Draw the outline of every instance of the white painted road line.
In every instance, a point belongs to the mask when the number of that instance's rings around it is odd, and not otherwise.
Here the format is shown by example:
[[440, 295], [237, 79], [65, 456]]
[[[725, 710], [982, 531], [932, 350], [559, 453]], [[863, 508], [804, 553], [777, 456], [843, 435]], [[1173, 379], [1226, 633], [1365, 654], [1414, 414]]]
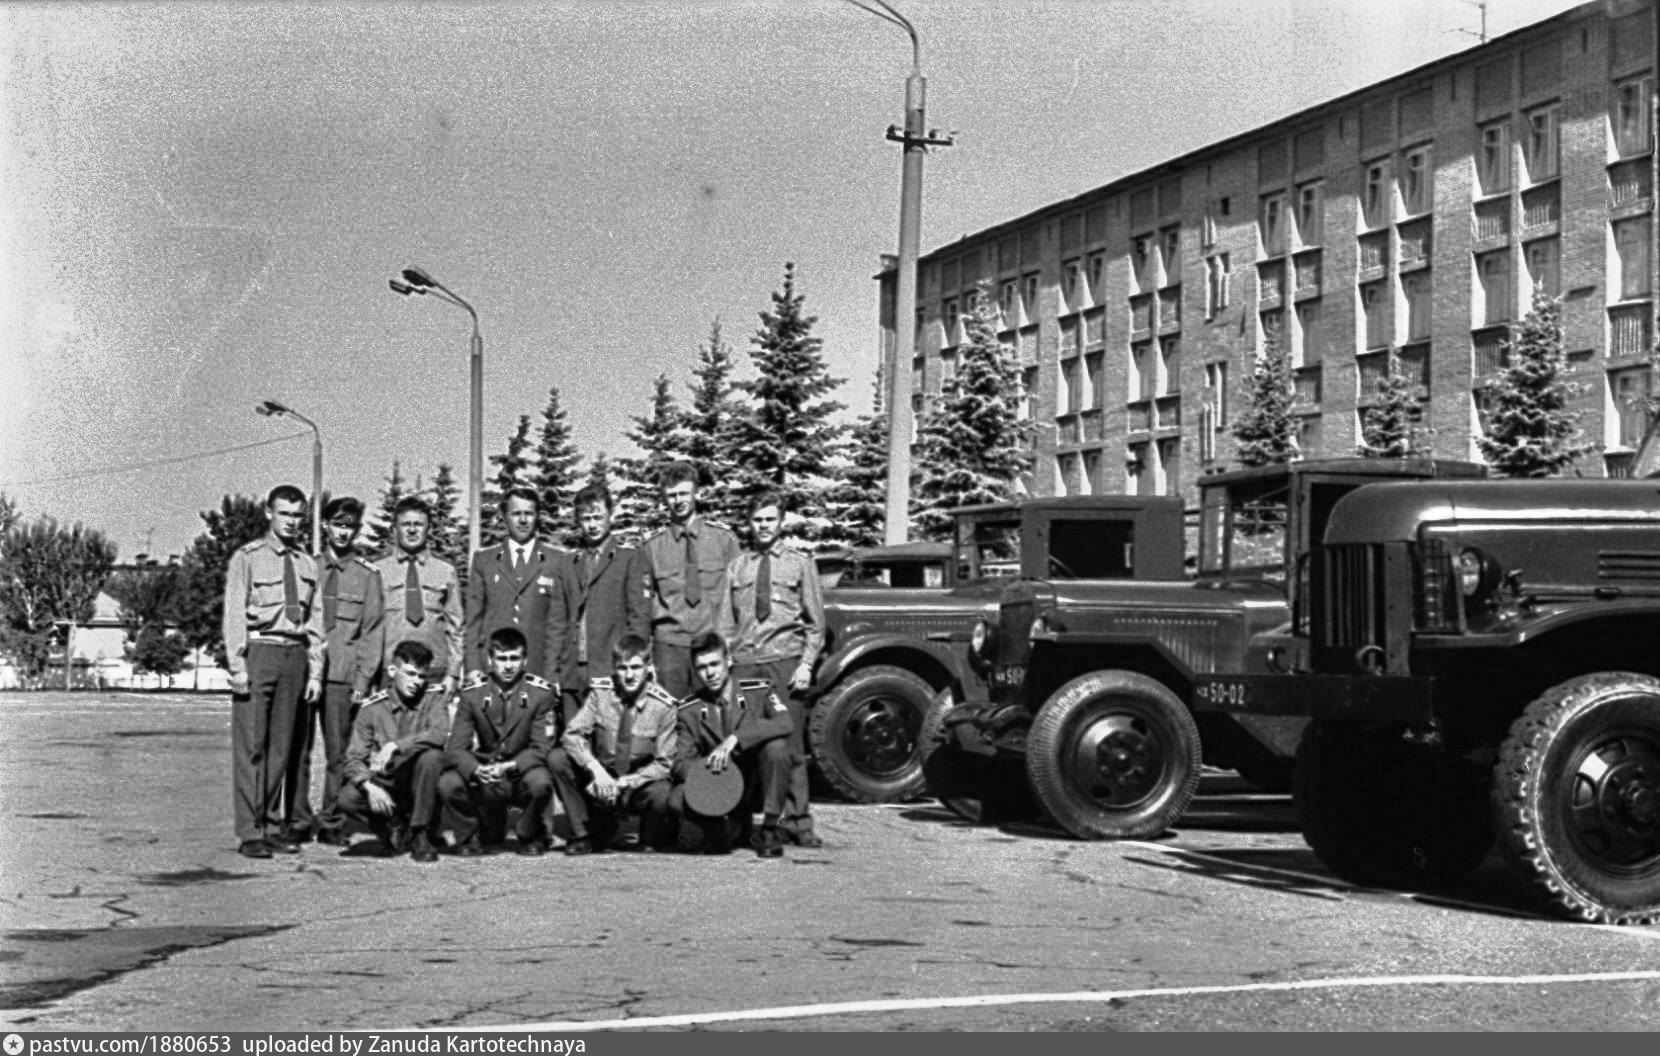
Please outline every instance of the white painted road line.
[[[685, 1027], [720, 1023], [787, 1020], [835, 1016], [957, 1008], [1050, 1004], [1101, 1004], [1137, 998], [1145, 998], [1426, 986], [1527, 986], [1648, 981], [1660, 981], [1660, 971], [1619, 972], [1554, 975], [1475, 976], [1449, 974], [1318, 979], [1282, 982], [1105, 991], [1088, 991], [857, 1001], [603, 1020], [574, 1020], [473, 1027], [442, 1028], [443, 1032], [465, 1033], [536, 1032], [636, 1029], [654, 1027]], [[407, 1028], [418, 1033], [423, 1028]]]

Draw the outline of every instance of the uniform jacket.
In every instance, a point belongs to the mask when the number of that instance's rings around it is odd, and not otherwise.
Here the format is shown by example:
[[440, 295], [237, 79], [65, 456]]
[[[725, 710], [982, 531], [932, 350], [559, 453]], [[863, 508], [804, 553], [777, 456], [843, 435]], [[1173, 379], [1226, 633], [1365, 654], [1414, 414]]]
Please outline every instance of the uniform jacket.
[[539, 539], [533, 539], [527, 564], [515, 571], [507, 541], [474, 552], [465, 591], [464, 618], [465, 661], [467, 671], [488, 671], [488, 636], [502, 627], [516, 627], [527, 639], [526, 672], [553, 680], [552, 663], [546, 652], [547, 622], [555, 588], [555, 578], [566, 557], [565, 552]]
[[825, 622], [821, 587], [812, 558], [778, 541], [769, 549], [771, 613], [766, 621], [758, 621], [755, 614], [758, 577], [762, 554], [748, 549], [735, 558], [729, 568], [720, 632], [730, 645], [734, 663], [753, 664], [796, 658], [810, 666], [818, 659], [825, 641]]
[[[723, 597], [727, 590], [727, 569], [739, 551], [737, 538], [728, 527], [694, 514], [683, 527], [670, 525], [648, 537], [642, 548], [643, 558], [640, 564], [640, 584], [650, 608], [651, 635], [656, 642], [686, 647], [701, 632], [716, 630]], [[688, 573], [698, 576], [700, 596], [698, 605], [688, 605], [684, 590]], [[692, 534], [697, 569], [686, 570], [684, 534]]]
[[366, 693], [382, 662], [384, 597], [378, 570], [360, 557], [350, 556], [337, 561], [331, 553], [326, 552], [318, 561], [320, 611], [324, 609], [323, 594], [331, 569], [337, 573], [334, 628], [325, 627], [327, 680], [331, 683], [350, 684], [359, 696]]
[[393, 650], [404, 640], [420, 641], [432, 650], [434, 658], [430, 671], [439, 677], [459, 677], [463, 658], [462, 601], [459, 581], [454, 566], [424, 550], [413, 556], [422, 590], [424, 618], [420, 625], [410, 624], [405, 614], [406, 554], [395, 546], [390, 552], [373, 563], [381, 578], [384, 604], [383, 662], [389, 669]]
[[540, 677], [528, 673], [506, 688], [487, 676], [471, 680], [463, 687], [445, 746], [445, 765], [469, 780], [480, 764], [515, 761], [519, 775], [544, 764], [551, 745], [547, 733], [556, 700], [555, 688]]
[[445, 744], [449, 722], [447, 703], [438, 692], [427, 691], [415, 707], [406, 707], [393, 691], [382, 690], [364, 701], [354, 721], [344, 764], [344, 779], [349, 784], [358, 784], [373, 776], [369, 766], [373, 757], [384, 744], [396, 743], [398, 747], [392, 763], [398, 765], [399, 756], [423, 748], [442, 750]]
[[[723, 694], [727, 703], [728, 719], [737, 737], [737, 751], [747, 751], [764, 742], [789, 736], [794, 725], [787, 708], [780, 700], [768, 679], [729, 679]], [[677, 751], [674, 773], [676, 781], [683, 781], [689, 766], [697, 764], [718, 746], [726, 737], [713, 698], [704, 690], [683, 699], [678, 706]]]
[[247, 648], [250, 633], [271, 634], [304, 641], [308, 656], [308, 678], [321, 680], [324, 668], [324, 635], [316, 563], [311, 556], [296, 549], [291, 551], [299, 603], [305, 611], [300, 622], [292, 622], [284, 616], [284, 549], [270, 533], [235, 550], [227, 564], [222, 626], [229, 671], [233, 677], [247, 674]]
[[[585, 663], [603, 671], [611, 666], [611, 648], [626, 632], [650, 639], [649, 609], [642, 590], [632, 588], [641, 574], [636, 564], [639, 552], [608, 537], [596, 551], [581, 548], [564, 555], [554, 579], [555, 586], [547, 618], [546, 650], [553, 680], [565, 688], [579, 689], [580, 665]], [[586, 571], [583, 562], [591, 552]]]
[[[643, 782], [669, 779], [675, 759], [677, 740], [678, 712], [674, 699], [658, 683], [647, 681], [632, 706], [636, 709], [631, 732], [630, 757], [625, 773], [639, 775]], [[562, 744], [574, 762], [588, 770], [597, 758], [608, 770], [612, 768], [624, 705], [610, 678], [596, 678], [591, 681], [586, 699], [567, 727]]]

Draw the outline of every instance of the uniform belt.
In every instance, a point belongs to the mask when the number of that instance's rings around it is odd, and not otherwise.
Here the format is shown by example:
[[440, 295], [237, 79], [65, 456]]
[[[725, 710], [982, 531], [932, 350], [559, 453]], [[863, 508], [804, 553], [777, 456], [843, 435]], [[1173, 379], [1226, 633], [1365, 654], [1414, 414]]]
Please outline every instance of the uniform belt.
[[306, 644], [304, 637], [269, 633], [255, 633], [249, 635], [249, 642], [254, 643], [282, 646], [302, 646]]

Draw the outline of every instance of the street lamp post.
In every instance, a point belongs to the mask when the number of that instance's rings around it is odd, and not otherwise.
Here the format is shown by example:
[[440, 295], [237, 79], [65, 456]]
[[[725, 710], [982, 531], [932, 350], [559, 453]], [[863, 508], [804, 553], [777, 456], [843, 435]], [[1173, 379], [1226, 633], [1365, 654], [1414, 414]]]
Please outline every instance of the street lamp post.
[[316, 423], [288, 407], [274, 400], [267, 400], [255, 407], [255, 412], [263, 416], [274, 417], [290, 417], [310, 427], [313, 432], [313, 487], [311, 503], [311, 532], [312, 550], [314, 554], [321, 554], [321, 517], [323, 474], [323, 451], [320, 430]]
[[914, 26], [885, 0], [848, 0], [856, 6], [904, 29], [913, 43], [913, 67], [906, 81], [904, 126], [889, 126], [885, 138], [903, 145], [899, 245], [895, 286], [894, 323], [895, 336], [893, 356], [886, 360], [888, 416], [888, 462], [884, 540], [889, 544], [905, 543], [908, 533], [912, 430], [911, 384], [916, 332], [916, 276], [919, 253], [922, 196], [923, 159], [928, 147], [952, 145], [953, 139], [934, 130], [925, 131], [925, 81], [920, 68], [920, 44]]
[[407, 296], [413, 294], [433, 294], [441, 300], [461, 308], [467, 312], [471, 320], [470, 363], [469, 525], [469, 552], [477, 551], [481, 545], [481, 529], [483, 454], [482, 426], [483, 404], [483, 341], [477, 313], [471, 304], [418, 268], [409, 266], [401, 272], [401, 278], [389, 279], [389, 286], [394, 292]]

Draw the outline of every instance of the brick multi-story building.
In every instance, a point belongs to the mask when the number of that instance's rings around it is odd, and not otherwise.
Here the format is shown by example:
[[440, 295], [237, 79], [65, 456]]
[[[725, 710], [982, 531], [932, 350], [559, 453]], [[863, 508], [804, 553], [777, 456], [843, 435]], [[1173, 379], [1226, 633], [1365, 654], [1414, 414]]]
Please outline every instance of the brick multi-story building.
[[[1005, 342], [1018, 350], [1036, 423], [1034, 490], [1042, 494], [1110, 493], [1181, 494], [1193, 500], [1199, 475], [1237, 465], [1229, 426], [1241, 410], [1242, 386], [1267, 333], [1278, 332], [1293, 357], [1302, 449], [1310, 457], [1354, 454], [1363, 410], [1374, 400], [1392, 348], [1418, 380], [1435, 455], [1476, 459], [1486, 385], [1500, 364], [1505, 325], [1522, 318], [1536, 285], [1561, 298], [1565, 344], [1583, 392], [1575, 400], [1587, 438], [1601, 446], [1579, 466], [1585, 475], [1621, 474], [1645, 428], [1657, 291], [1655, 110], [1656, 4], [1597, 0], [1501, 38], [960, 239], [920, 259], [913, 405], [919, 408], [953, 371], [963, 314], [981, 280], [989, 280], [1003, 316]], [[883, 348], [893, 349], [894, 270], [891, 257], [879, 278]]]

